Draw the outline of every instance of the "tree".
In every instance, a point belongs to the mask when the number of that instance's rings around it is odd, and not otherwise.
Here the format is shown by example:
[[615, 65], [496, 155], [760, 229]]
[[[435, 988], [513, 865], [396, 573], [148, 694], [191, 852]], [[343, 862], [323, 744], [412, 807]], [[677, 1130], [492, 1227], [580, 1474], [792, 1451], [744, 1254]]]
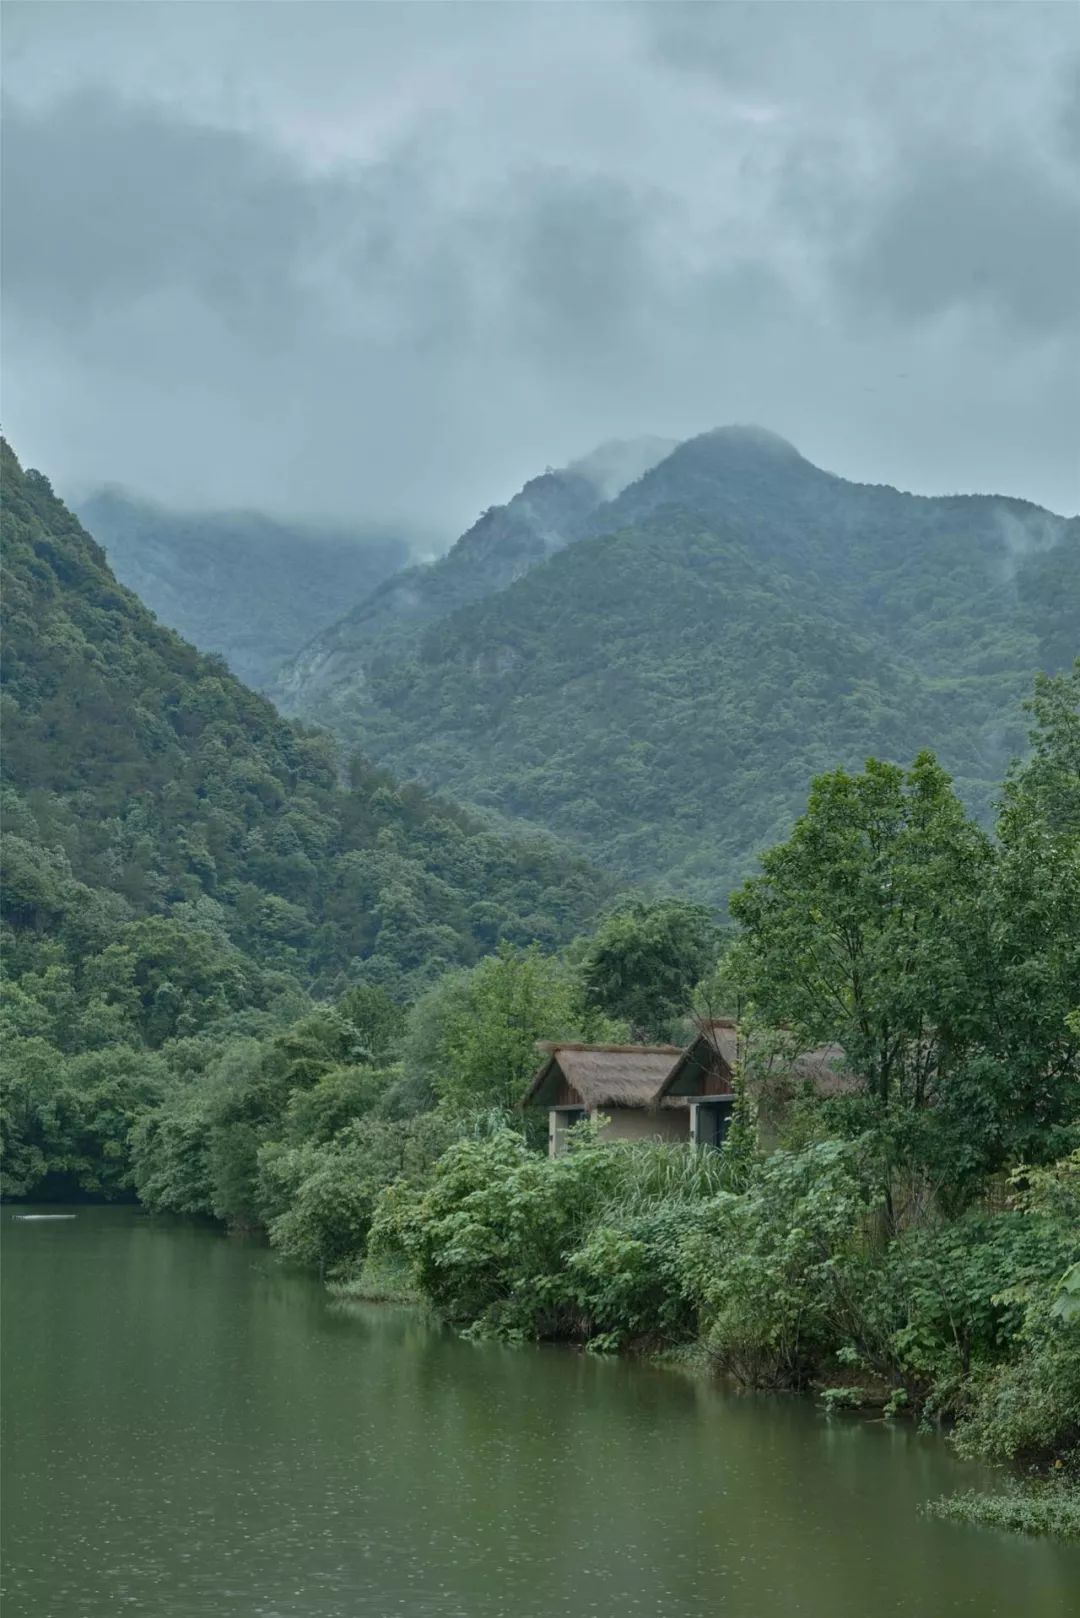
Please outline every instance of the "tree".
[[584, 958], [582, 974], [587, 1004], [610, 1017], [628, 1022], [638, 1040], [658, 1039], [668, 1032], [673, 1021], [688, 1014], [694, 987], [714, 963], [719, 935], [714, 919], [705, 907], [678, 900], [647, 902], [638, 900], [621, 906], [609, 914], [601, 924]]
[[1080, 1032], [1068, 1022], [1080, 999], [1080, 661], [1070, 673], [1053, 678], [1040, 675], [1029, 708], [1034, 718], [1031, 757], [1011, 771], [1003, 793], [998, 825], [998, 856], [983, 898], [984, 923], [971, 976], [980, 1018], [1008, 1085], [1010, 1155], [1044, 1163], [1064, 1154], [1076, 1143], [1069, 1130], [1080, 1118]]
[[374, 1061], [379, 1062], [387, 1059], [400, 1041], [405, 1027], [405, 1011], [380, 987], [361, 983], [347, 990], [337, 1003], [337, 1008], [357, 1031], [361, 1045]]
[[732, 897], [732, 911], [744, 931], [733, 952], [733, 963], [765, 1023], [790, 1026], [794, 1037], [807, 1046], [834, 1039], [843, 1045], [850, 1067], [861, 1076], [870, 1095], [884, 1106], [899, 1102], [921, 1107], [934, 1096], [966, 1044], [966, 935], [994, 861], [990, 840], [968, 819], [945, 774], [930, 753], [922, 753], [909, 772], [871, 759], [860, 776], [840, 770], [814, 780], [807, 811], [787, 841], [762, 856], [763, 874], [750, 880]]
[[586, 1019], [577, 982], [565, 964], [540, 954], [538, 948], [518, 949], [505, 945], [470, 971], [450, 974], [413, 1008], [406, 1062], [426, 1068], [436, 1097], [457, 1112], [516, 1106], [538, 1064], [537, 1040], [581, 1036]]

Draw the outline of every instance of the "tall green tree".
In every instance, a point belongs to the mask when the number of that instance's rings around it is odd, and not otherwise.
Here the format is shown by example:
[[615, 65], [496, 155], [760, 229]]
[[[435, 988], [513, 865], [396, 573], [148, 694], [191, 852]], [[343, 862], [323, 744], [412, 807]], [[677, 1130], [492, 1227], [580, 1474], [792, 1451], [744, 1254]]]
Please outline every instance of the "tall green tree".
[[581, 965], [587, 1005], [599, 1012], [629, 1024], [636, 1039], [647, 1040], [666, 1036], [672, 1023], [688, 1014], [694, 988], [715, 961], [719, 934], [711, 912], [702, 906], [679, 900], [652, 902], [637, 900], [618, 907], [601, 922]]
[[1029, 707], [1033, 718], [1031, 755], [1012, 770], [1004, 788], [998, 823], [998, 852], [991, 880], [983, 896], [984, 922], [970, 977], [986, 1039], [1007, 1079], [1012, 1155], [1044, 1163], [1075, 1148], [1080, 1116], [1080, 1037], [1069, 1016], [1080, 1006], [1080, 661], [1070, 673], [1053, 678], [1040, 675]]
[[761, 876], [750, 879], [732, 899], [732, 909], [743, 930], [733, 961], [765, 1022], [789, 1027], [807, 1045], [838, 1039], [871, 1096], [885, 1106], [898, 1102], [921, 1106], [935, 1097], [967, 1041], [967, 934], [994, 861], [991, 840], [969, 820], [945, 773], [928, 752], [909, 770], [872, 760], [859, 776], [840, 770], [815, 780], [807, 809], [789, 840], [763, 855]]
[[465, 1112], [494, 1108], [510, 1109], [520, 1101], [538, 1062], [537, 1040], [583, 1036], [587, 1019], [576, 977], [562, 962], [542, 955], [536, 947], [517, 949], [505, 945], [469, 972], [449, 974], [414, 1010], [406, 1061], [427, 1070], [436, 1097], [454, 1111]]

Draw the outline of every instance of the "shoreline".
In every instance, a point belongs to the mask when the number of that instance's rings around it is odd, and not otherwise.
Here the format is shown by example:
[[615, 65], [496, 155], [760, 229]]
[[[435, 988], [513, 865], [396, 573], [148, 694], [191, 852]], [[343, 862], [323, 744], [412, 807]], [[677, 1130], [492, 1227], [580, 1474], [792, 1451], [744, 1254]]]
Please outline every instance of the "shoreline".
[[[1047, 1538], [1064, 1543], [1080, 1542], [1080, 1484], [1052, 1468], [1026, 1476], [1006, 1466], [985, 1468], [1001, 1476], [1000, 1488], [969, 1488], [921, 1502], [919, 1513], [946, 1522]], [[821, 1382], [796, 1390], [753, 1390], [756, 1397], [793, 1398], [810, 1403], [830, 1421], [853, 1420], [861, 1424], [905, 1422], [948, 1448], [948, 1424], [941, 1420], [931, 1426], [908, 1405], [889, 1409], [888, 1390], [832, 1388]], [[639, 1364], [692, 1379], [730, 1385], [732, 1391], [748, 1392], [733, 1378], [725, 1377], [711, 1365], [706, 1347], [700, 1340], [663, 1349], [590, 1349], [588, 1344], [564, 1339], [535, 1339], [512, 1342], [508, 1346], [546, 1346]], [[357, 1276], [343, 1281], [323, 1281], [324, 1289], [337, 1304], [359, 1303], [416, 1309], [466, 1341], [471, 1335], [445, 1322], [423, 1295], [400, 1276], [383, 1269], [365, 1277], [366, 1264]], [[860, 1399], [827, 1398], [833, 1392], [867, 1395]]]

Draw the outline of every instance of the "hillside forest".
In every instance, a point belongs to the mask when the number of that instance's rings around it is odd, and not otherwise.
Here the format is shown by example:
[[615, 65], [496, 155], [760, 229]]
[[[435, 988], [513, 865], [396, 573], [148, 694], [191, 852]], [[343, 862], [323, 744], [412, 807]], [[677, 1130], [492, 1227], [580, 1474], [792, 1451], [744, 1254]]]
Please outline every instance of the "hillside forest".
[[964, 803], [989, 827], [998, 782], [1025, 739], [1024, 701], [1034, 671], [1060, 672], [1071, 665], [1080, 621], [1080, 519], [1068, 521], [1023, 501], [982, 495], [929, 498], [843, 480], [809, 463], [788, 443], [758, 429], [725, 428], [681, 444], [608, 501], [570, 473], [549, 473], [477, 523], [438, 564], [390, 579], [283, 669], [272, 690], [286, 711], [324, 725], [380, 763], [508, 821], [549, 830], [625, 881], [650, 882], [721, 907], [767, 846], [788, 834], [813, 776], [836, 765], [859, 769], [869, 755], [904, 763], [930, 745], [953, 776]]
[[[812, 1390], [827, 1402], [944, 1422], [963, 1453], [1010, 1465], [1030, 1486], [989, 1508], [1016, 1527], [1077, 1531], [1080, 1469], [1080, 667], [1065, 656], [1071, 528], [1026, 560], [1004, 595], [970, 581], [974, 506], [909, 527], [907, 549], [939, 560], [924, 599], [885, 519], [857, 540], [897, 573], [878, 603], [826, 566], [824, 513], [803, 535], [814, 569], [789, 578], [795, 533], [671, 512], [662, 504], [634, 527], [579, 538], [442, 628], [440, 654], [377, 673], [405, 717], [438, 689], [442, 714], [482, 714], [456, 682], [495, 682], [494, 600], [524, 658], [522, 738], [562, 668], [583, 723], [606, 730], [604, 657], [631, 640], [670, 659], [637, 689], [750, 692], [738, 717], [701, 707], [698, 758], [674, 748], [662, 779], [671, 818], [668, 889], [628, 890], [622, 872], [643, 870], [645, 838], [614, 827], [561, 840], [455, 806], [280, 714], [225, 667], [157, 623], [41, 475], [3, 448], [3, 1146], [7, 1197], [137, 1198], [144, 1207], [262, 1231], [285, 1260], [315, 1268], [342, 1293], [413, 1295], [468, 1332], [682, 1356], [751, 1388]], [[605, 1143], [603, 1125], [582, 1125], [564, 1157], [544, 1156], [545, 1120], [519, 1108], [543, 1039], [681, 1041], [721, 1012], [739, 1022], [736, 1115], [722, 1150]], [[571, 744], [594, 773], [580, 788], [629, 818], [628, 780], [647, 827], [660, 726], [635, 708], [629, 731]], [[988, 715], [1012, 702], [1019, 667], [1027, 666], [1027, 741], [1004, 726], [1017, 757], [990, 786]], [[614, 626], [599, 646], [528, 604], [585, 602], [601, 588]], [[841, 1046], [851, 1083], [827, 1096], [796, 1077], [795, 1053], [826, 1042]], [[858, 724], [879, 700], [892, 712], [889, 758], [848, 762]], [[962, 784], [924, 744], [944, 716], [967, 748]], [[746, 825], [705, 856], [738, 791], [748, 797]], [[726, 785], [707, 817], [694, 793], [707, 774]], [[752, 606], [775, 634], [741, 638]], [[599, 662], [576, 687], [566, 657]], [[966, 612], [972, 629], [960, 647], [947, 628]], [[494, 660], [476, 667], [470, 623]], [[778, 702], [802, 678], [806, 708]], [[811, 711], [821, 714], [812, 741], [795, 736]], [[828, 598], [836, 618], [810, 627]]]

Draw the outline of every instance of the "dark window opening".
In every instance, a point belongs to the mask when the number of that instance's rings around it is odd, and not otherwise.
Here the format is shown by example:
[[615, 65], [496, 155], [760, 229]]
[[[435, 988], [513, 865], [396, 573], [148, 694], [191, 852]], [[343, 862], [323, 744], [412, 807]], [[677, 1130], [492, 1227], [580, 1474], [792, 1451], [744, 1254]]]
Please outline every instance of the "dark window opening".
[[722, 1146], [730, 1125], [734, 1098], [729, 1098], [713, 1103], [699, 1104], [697, 1115], [698, 1125], [698, 1144], [718, 1150]]

